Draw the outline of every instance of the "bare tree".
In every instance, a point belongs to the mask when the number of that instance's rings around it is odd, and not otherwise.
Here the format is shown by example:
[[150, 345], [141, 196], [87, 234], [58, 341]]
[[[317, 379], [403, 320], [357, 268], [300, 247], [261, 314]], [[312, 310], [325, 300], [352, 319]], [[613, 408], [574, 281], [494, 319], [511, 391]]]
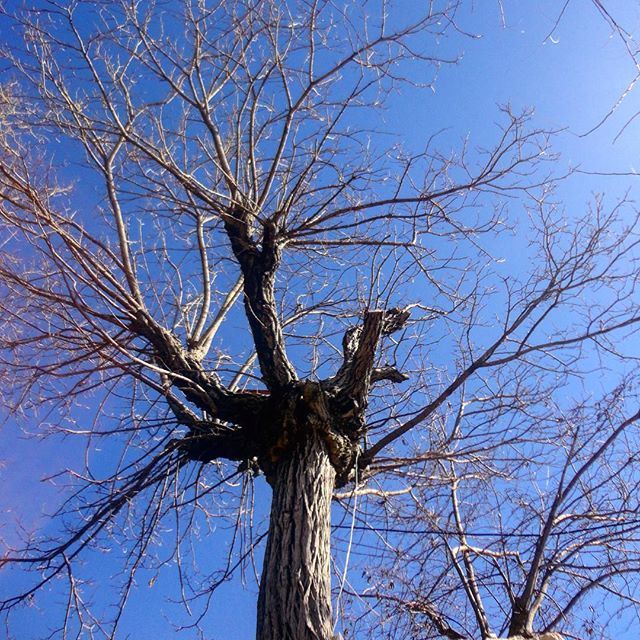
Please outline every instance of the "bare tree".
[[379, 566], [367, 568], [368, 586], [359, 596], [380, 603], [391, 637], [440, 637], [464, 640], [474, 638], [555, 638], [554, 631], [561, 638], [611, 637], [614, 620], [622, 615], [628, 625], [636, 623], [639, 566], [638, 531], [636, 425], [638, 413], [624, 414], [629, 405], [637, 404], [637, 395], [628, 381], [591, 406], [579, 405], [569, 411], [553, 405], [545, 416], [511, 418], [494, 434], [483, 429], [482, 437], [494, 445], [464, 450], [464, 431], [478, 427], [479, 412], [485, 422], [488, 414], [472, 409], [476, 400], [465, 400], [470, 415], [460, 421], [460, 436], [451, 442], [448, 456], [443, 451], [432, 472], [406, 483], [409, 488], [385, 499], [385, 522], [378, 522], [380, 505], [371, 505], [367, 522], [371, 531], [387, 532], [387, 549], [381, 548]]
[[[625, 308], [635, 296], [637, 278], [633, 264], [623, 257], [636, 240], [625, 246], [607, 232], [602, 211], [596, 210], [578, 231], [558, 228], [547, 218], [531, 254], [548, 258], [545, 270], [520, 289], [505, 288], [507, 305], [518, 301], [531, 315], [520, 329], [527, 339], [508, 337], [509, 321], [497, 329], [499, 346], [473, 377], [469, 377], [430, 418], [429, 432], [403, 448], [401, 456], [379, 457], [369, 470], [374, 486], [358, 490], [362, 495], [355, 526], [359, 540], [378, 562], [363, 561], [366, 585], [349, 588], [356, 637], [366, 623], [358, 618], [358, 602], [385, 614], [367, 622], [388, 629], [384, 637], [485, 638], [554, 638], [555, 631], [572, 638], [605, 637], [612, 620], [625, 609], [634, 621], [639, 586], [638, 582], [637, 425], [637, 372], [620, 345], [634, 335], [633, 320], [620, 340], [594, 336], [597, 347], [569, 337], [568, 328], [584, 336], [601, 323], [598, 318], [604, 309]], [[462, 360], [477, 362], [468, 334], [481, 326], [482, 311], [465, 322], [458, 351]], [[613, 385], [617, 377], [601, 367], [607, 354], [629, 366], [615, 369], [622, 376], [611, 391], [598, 398], [598, 389]], [[530, 338], [556, 314], [563, 322], [554, 332], [543, 330], [536, 345]], [[584, 288], [596, 283], [599, 294], [586, 309]], [[557, 297], [535, 295], [553, 281]], [[594, 602], [607, 603], [596, 612]], [[388, 479], [380, 483], [378, 472]]]
[[[610, 543], [619, 535], [632, 547], [635, 504], [622, 477], [634, 464], [610, 459], [612, 448], [635, 424], [637, 412], [622, 415], [619, 389], [590, 416], [587, 403], [571, 412], [555, 397], [610, 359], [626, 359], [619, 342], [637, 331], [637, 217], [627, 201], [608, 206], [600, 200], [582, 221], [567, 221], [554, 200], [549, 134], [530, 125], [529, 117], [503, 108], [494, 146], [443, 154], [431, 138], [417, 156], [383, 144], [371, 123], [386, 95], [450, 62], [438, 54], [437, 42], [456, 27], [457, 2], [428, 2], [403, 14], [390, 4], [229, 0], [218, 2], [44, 1], [2, 15], [18, 44], [3, 59], [0, 168], [3, 302], [2, 366], [7, 375], [6, 401], [27, 415], [53, 411], [52, 431], [86, 439], [86, 469], [67, 473], [74, 489], [55, 515], [65, 529], [48, 538], [35, 537], [3, 560], [35, 571], [33, 585], [2, 600], [7, 615], [61, 577], [67, 580], [64, 632], [114, 638], [136, 576], [169, 520], [176, 522], [173, 558], [183, 568], [189, 532], [226, 519], [234, 532], [227, 563], [201, 589], [180, 578], [186, 607], [198, 593], [206, 599], [237, 569], [251, 564], [254, 550], [267, 538], [258, 592], [258, 639], [332, 639], [331, 516], [333, 498], [348, 506], [360, 493], [382, 502], [378, 516], [404, 518], [407, 499], [418, 527], [433, 516], [433, 550], [397, 543], [397, 562], [425, 563], [398, 594], [394, 585], [374, 594], [446, 638], [491, 637], [497, 624], [514, 635], [561, 629], [583, 594], [627, 573]], [[108, 539], [130, 539], [116, 615], [110, 621], [92, 613], [74, 568], [78, 559]], [[490, 508], [510, 480], [524, 482], [546, 465], [559, 469], [537, 503], [516, 497], [492, 546], [472, 544], [470, 529], [477, 515], [459, 497], [468, 485], [484, 497], [475, 507]], [[518, 222], [506, 223], [509, 202], [524, 203], [533, 239], [519, 248], [536, 259], [529, 274], [509, 273], [491, 254], [498, 237], [512, 238]], [[273, 488], [268, 530], [253, 530], [249, 506], [258, 472]], [[610, 522], [598, 568], [589, 567], [581, 554], [595, 539], [572, 539], [585, 520], [596, 528]], [[439, 609], [438, 588], [464, 610], [457, 628]], [[338, 585], [338, 603], [363, 592], [344, 575]], [[514, 535], [525, 528], [529, 548], [514, 550]], [[483, 605], [489, 587], [502, 617]], [[93, 421], [81, 412], [85, 402], [96, 408]], [[465, 617], [472, 610], [476, 632]]]

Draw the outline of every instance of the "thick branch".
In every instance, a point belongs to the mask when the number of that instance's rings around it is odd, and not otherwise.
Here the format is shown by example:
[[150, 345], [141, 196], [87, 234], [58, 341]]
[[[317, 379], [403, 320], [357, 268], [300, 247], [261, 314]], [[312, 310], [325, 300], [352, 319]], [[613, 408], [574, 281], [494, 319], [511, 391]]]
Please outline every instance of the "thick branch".
[[[131, 323], [131, 329], [151, 344], [154, 351], [154, 356], [164, 369], [172, 385], [179, 389], [190, 402], [209, 415], [222, 421], [242, 425], [254, 425], [266, 402], [267, 398], [248, 393], [231, 392], [222, 386], [215, 375], [204, 370], [199, 359], [182, 347], [177, 337], [166, 329], [160, 326], [144, 312], [140, 312], [135, 321]], [[180, 421], [190, 427], [189, 421]]]
[[236, 206], [225, 218], [225, 227], [232, 249], [244, 276], [244, 297], [245, 310], [252, 334], [263, 378], [270, 389], [285, 388], [297, 379], [296, 373], [286, 354], [281, 323], [278, 317], [275, 300], [275, 277], [280, 260], [281, 250], [276, 235], [276, 231], [272, 225], [265, 225], [261, 248], [257, 247], [250, 234], [251, 214], [241, 207]]
[[367, 312], [362, 325], [349, 329], [345, 334], [343, 342], [344, 361], [337, 373], [329, 382], [339, 388], [341, 392], [364, 406], [369, 389], [371, 383], [383, 380], [389, 380], [393, 382], [401, 382], [409, 378], [394, 367], [390, 365], [375, 369], [374, 364], [377, 347], [381, 336], [388, 335], [399, 330], [405, 326], [410, 314], [408, 310], [401, 310], [393, 308], [387, 311], [376, 310]]

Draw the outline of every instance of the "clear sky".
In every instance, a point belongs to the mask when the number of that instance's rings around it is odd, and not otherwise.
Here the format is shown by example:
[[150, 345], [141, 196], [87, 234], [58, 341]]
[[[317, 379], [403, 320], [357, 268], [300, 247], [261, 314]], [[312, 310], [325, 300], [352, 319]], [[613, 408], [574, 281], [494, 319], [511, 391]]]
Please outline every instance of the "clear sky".
[[[637, 140], [640, 133], [640, 118], [632, 123], [617, 137], [626, 122], [640, 109], [640, 94], [634, 89], [604, 124], [585, 137], [621, 97], [636, 72], [630, 57], [590, 0], [572, 0], [556, 26], [563, 2], [548, 0], [525, 2], [521, 0], [478, 0], [465, 3], [458, 16], [459, 28], [478, 37], [450, 37], [442, 43], [442, 50], [462, 57], [455, 66], [443, 66], [431, 89], [406, 89], [391, 97], [380, 114], [380, 128], [391, 132], [410, 150], [421, 150], [427, 137], [440, 129], [440, 149], [455, 149], [465, 136], [475, 145], [491, 144], [499, 118], [498, 105], [509, 103], [515, 111], [532, 106], [535, 110], [534, 123], [542, 128], [563, 130], [552, 144], [561, 155], [558, 168], [579, 166], [584, 171], [625, 174], [621, 176], [576, 175], [559, 187], [568, 213], [580, 213], [594, 192], [603, 192], [613, 200], [629, 188], [636, 193], [638, 178], [628, 175], [640, 169]], [[42, 478], [62, 468], [82, 463], [82, 451], [68, 439], [34, 440], [24, 436], [42, 431], [42, 418], [28, 417], [19, 423], [9, 416], [0, 429], [0, 540], [15, 543], [19, 523], [27, 529], [46, 523], [46, 518], [60, 498], [54, 481], [42, 482]], [[143, 570], [127, 608], [118, 638], [130, 637], [139, 640], [160, 640], [176, 637], [170, 624], [188, 624], [188, 617], [165, 600], [174, 594], [175, 570], [168, 569], [157, 576]], [[254, 632], [256, 585], [250, 574], [245, 579], [239, 574], [216, 592], [202, 625], [208, 637], [220, 640], [250, 638]], [[100, 601], [119, 565], [111, 559], [118, 553], [92, 553], [85, 572], [101, 585], [95, 596]], [[27, 636], [48, 623], [56, 593], [43, 599], [39, 610], [26, 610], [15, 617]], [[640, 2], [620, 0], [605, 3], [620, 22], [640, 33]], [[207, 551], [212, 568], [222, 560], [229, 537], [222, 530], [203, 536], [199, 551]], [[0, 572], [0, 593], [5, 594], [24, 581], [14, 572], [6, 569]], [[258, 512], [263, 511], [269, 489], [261, 478], [256, 485]], [[504, 246], [505, 255], [518, 271], [517, 256]], [[1, 42], [10, 36], [0, 31]], [[186, 631], [183, 638], [197, 637]]]

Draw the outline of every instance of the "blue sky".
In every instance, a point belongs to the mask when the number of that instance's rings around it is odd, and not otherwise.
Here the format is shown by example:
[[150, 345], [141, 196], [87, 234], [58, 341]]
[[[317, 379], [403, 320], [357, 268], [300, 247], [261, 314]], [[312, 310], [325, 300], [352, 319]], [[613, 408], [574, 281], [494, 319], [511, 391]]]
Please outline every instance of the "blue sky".
[[[585, 137], [616, 102], [636, 72], [620, 42], [588, 0], [573, 0], [551, 36], [561, 3], [551, 0], [535, 2], [483, 0], [466, 4], [458, 18], [460, 29], [480, 35], [472, 38], [451, 37], [442, 44], [444, 52], [462, 55], [458, 64], [442, 68], [431, 89], [405, 89], [390, 97], [380, 115], [380, 128], [391, 132], [410, 150], [421, 151], [426, 137], [440, 130], [440, 149], [455, 149], [466, 136], [473, 145], [491, 145], [500, 116], [497, 106], [509, 103], [515, 111], [531, 107], [535, 109], [534, 125], [563, 131], [554, 139], [553, 148], [561, 154], [557, 169], [579, 166], [586, 171], [630, 173], [640, 169], [637, 141], [640, 119], [627, 127], [619, 138], [615, 138], [623, 126], [640, 108], [638, 93], [633, 91], [605, 124]], [[4, 489], [0, 495], [0, 537], [11, 543], [15, 540], [16, 522], [23, 522], [28, 529], [45, 521], [60, 496], [53, 482], [42, 483], [39, 479], [66, 466], [82, 465], [82, 450], [67, 439], [27, 440], [23, 434], [41, 431], [40, 419], [31, 417], [18, 423], [9, 417], [2, 426], [0, 480]], [[167, 599], [175, 596], [175, 568], [170, 568], [157, 575], [143, 571], [128, 605], [118, 637], [146, 640], [176, 637], [169, 624], [189, 624], [179, 607], [168, 604]], [[210, 638], [251, 638], [255, 623], [256, 585], [249, 574], [244, 582], [240, 574], [216, 593], [202, 625]], [[612, 201], [628, 189], [635, 191], [637, 178], [630, 176], [575, 176], [558, 187], [569, 217], [582, 211], [593, 193], [604, 192]], [[111, 575], [118, 572], [117, 551], [92, 552], [84, 572], [100, 584], [95, 594], [96, 603], [103, 604]], [[40, 603], [40, 608], [20, 612], [13, 623], [27, 634], [56, 622], [52, 618], [59, 595], [51, 592]], [[220, 562], [229, 539], [222, 529], [203, 536], [197, 550], [213, 567]], [[611, 13], [633, 28], [640, 28], [640, 5], [623, 1], [608, 3]], [[0, 572], [0, 592], [12, 590], [23, 581], [15, 571]], [[516, 271], [525, 269], [512, 245], [499, 248]], [[269, 489], [261, 478], [256, 484], [258, 512], [264, 511]], [[197, 637], [187, 631], [183, 637]]]

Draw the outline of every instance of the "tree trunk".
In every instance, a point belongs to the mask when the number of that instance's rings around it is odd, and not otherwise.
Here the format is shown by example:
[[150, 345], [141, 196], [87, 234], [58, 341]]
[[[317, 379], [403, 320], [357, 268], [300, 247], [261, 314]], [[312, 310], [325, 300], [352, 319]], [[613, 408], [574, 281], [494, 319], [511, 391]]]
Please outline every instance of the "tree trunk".
[[316, 430], [308, 430], [304, 439], [289, 456], [277, 464], [271, 479], [273, 493], [269, 529], [259, 593], [258, 607], [257, 640], [330, 640], [333, 636], [332, 625], [330, 555], [330, 512], [335, 473], [325, 445]]
[[529, 607], [519, 597], [514, 604], [508, 633], [510, 637], [532, 637], [533, 634], [532, 629], [533, 617]]

